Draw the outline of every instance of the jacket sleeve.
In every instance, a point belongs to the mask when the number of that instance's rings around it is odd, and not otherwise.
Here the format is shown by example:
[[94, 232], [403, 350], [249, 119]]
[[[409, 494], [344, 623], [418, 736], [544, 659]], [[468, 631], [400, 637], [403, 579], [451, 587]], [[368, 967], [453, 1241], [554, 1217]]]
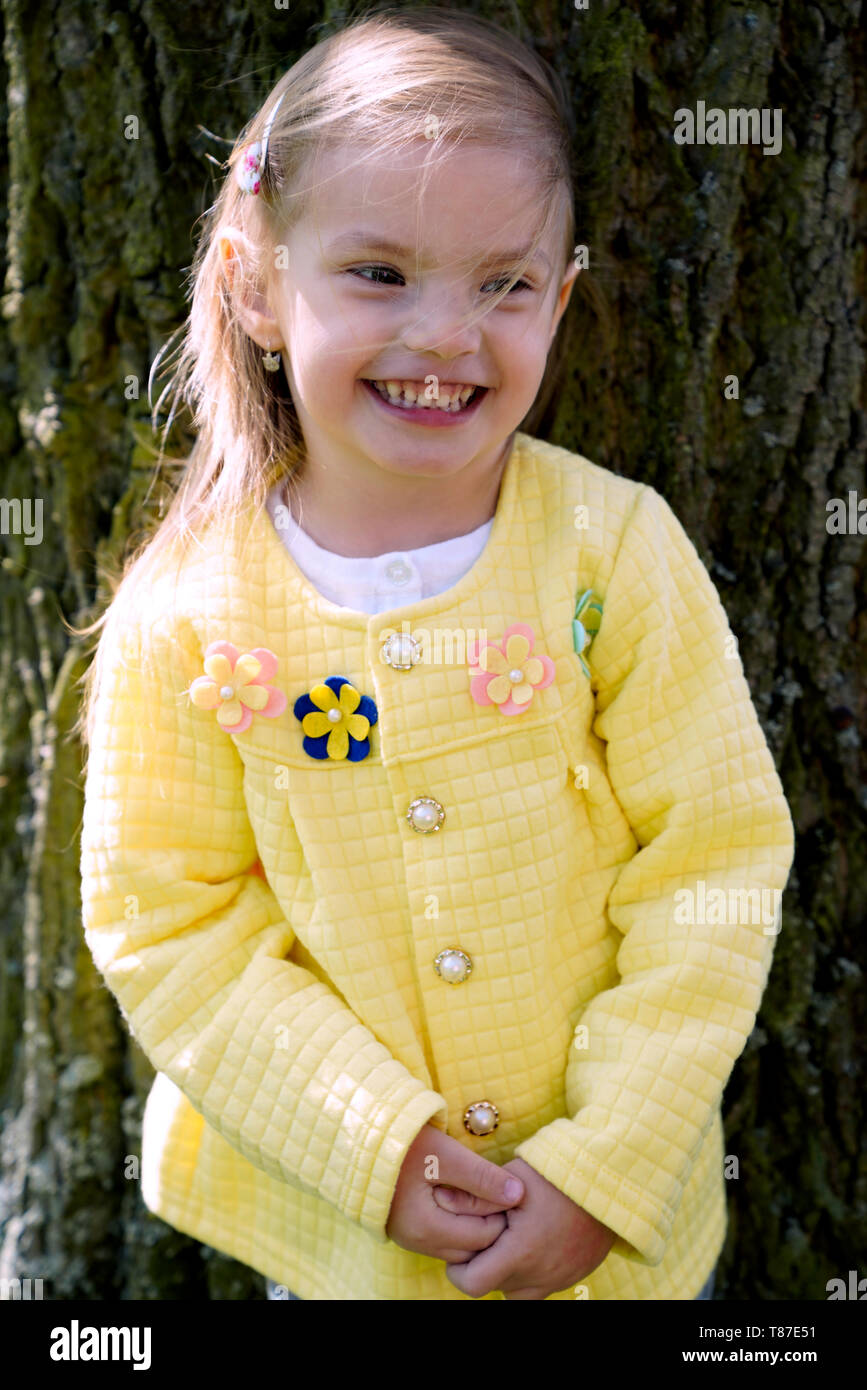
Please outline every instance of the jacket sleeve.
[[[129, 626], [124, 638], [109, 644], [88, 761], [81, 846], [82, 910], [85, 942], [137, 1041], [156, 1070], [171, 1078], [210, 1125], [252, 1164], [275, 1177], [313, 1190], [382, 1242], [402, 1160], [420, 1129], [439, 1111], [447, 1115], [447, 1102], [399, 1063], [330, 987], [287, 957], [296, 938], [271, 888], [257, 870], [258, 853], [245, 802], [244, 765], [231, 735], [220, 727], [213, 712], [194, 707], [185, 691], [203, 669], [203, 652], [190, 623], [159, 618]], [[141, 661], [146, 644], [154, 661]]]
[[618, 984], [594, 997], [581, 1016], [587, 1048], [571, 1048], [566, 1068], [567, 1115], [542, 1127], [514, 1152], [618, 1235], [611, 1251], [651, 1266], [661, 1261], [685, 1187], [736, 1061], [753, 1029], [779, 929], [777, 909], [793, 858], [793, 828], [779, 779], [757, 717], [724, 609], [698, 553], [664, 499], [650, 487], [642, 487], [625, 529], [604, 597], [602, 620], [589, 652], [597, 710], [593, 730], [606, 744], [608, 779], [637, 840], [637, 851], [620, 871], [608, 899], [608, 917], [622, 935], [617, 957]]

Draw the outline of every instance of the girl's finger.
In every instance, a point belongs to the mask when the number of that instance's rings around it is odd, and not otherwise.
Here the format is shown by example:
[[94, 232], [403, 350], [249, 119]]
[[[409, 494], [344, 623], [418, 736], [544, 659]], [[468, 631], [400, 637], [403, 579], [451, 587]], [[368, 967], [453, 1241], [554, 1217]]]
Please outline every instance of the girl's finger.
[[442, 1152], [439, 1170], [443, 1183], [473, 1195], [492, 1205], [490, 1210], [502, 1210], [516, 1206], [522, 1203], [526, 1195], [524, 1182], [512, 1171], [505, 1171], [500, 1167], [456, 1141], [451, 1142]]
[[503, 1208], [492, 1202], [466, 1192], [461, 1189], [448, 1187], [440, 1184], [433, 1187], [434, 1200], [441, 1209], [459, 1215], [487, 1216], [502, 1212]]
[[429, 1232], [432, 1243], [442, 1243], [442, 1247], [460, 1251], [472, 1255], [490, 1248], [507, 1229], [507, 1219], [501, 1212], [481, 1217], [448, 1212], [438, 1207], [436, 1213], [429, 1223]]

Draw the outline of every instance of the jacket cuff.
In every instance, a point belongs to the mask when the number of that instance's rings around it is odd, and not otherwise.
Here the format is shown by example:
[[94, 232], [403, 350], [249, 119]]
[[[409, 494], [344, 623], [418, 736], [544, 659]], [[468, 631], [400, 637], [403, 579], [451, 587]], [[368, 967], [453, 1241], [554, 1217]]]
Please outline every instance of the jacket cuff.
[[[413, 1080], [406, 1080], [369, 1120], [369, 1140], [365, 1145], [358, 1144], [358, 1165], [347, 1165], [346, 1181], [337, 1205], [349, 1219], [356, 1221], [380, 1243], [388, 1243], [386, 1227], [400, 1172], [408, 1151], [425, 1124], [441, 1112], [444, 1131], [448, 1105], [443, 1097]], [[373, 1137], [377, 1128], [382, 1132], [379, 1142]]]
[[546, 1125], [516, 1147], [514, 1154], [530, 1165], [543, 1177], [596, 1219], [615, 1231], [617, 1237], [610, 1252], [641, 1261], [652, 1266], [662, 1261], [676, 1212], [667, 1205], [662, 1206], [644, 1190], [601, 1163], [584, 1149], [576, 1145], [573, 1122], [562, 1117]]

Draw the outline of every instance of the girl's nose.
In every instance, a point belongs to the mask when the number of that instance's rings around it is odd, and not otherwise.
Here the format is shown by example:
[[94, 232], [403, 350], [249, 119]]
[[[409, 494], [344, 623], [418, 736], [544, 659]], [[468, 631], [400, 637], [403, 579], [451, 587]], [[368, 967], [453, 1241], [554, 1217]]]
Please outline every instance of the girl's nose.
[[409, 319], [401, 335], [401, 342], [410, 352], [435, 354], [447, 359], [479, 351], [481, 339], [481, 306], [472, 303], [470, 297], [460, 292], [449, 295], [439, 287], [418, 298], [409, 315]]

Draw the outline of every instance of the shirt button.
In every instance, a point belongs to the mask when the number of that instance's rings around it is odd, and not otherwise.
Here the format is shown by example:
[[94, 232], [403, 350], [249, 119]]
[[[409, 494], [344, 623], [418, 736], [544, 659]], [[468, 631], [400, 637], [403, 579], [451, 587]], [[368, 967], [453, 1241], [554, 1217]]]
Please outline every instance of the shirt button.
[[470, 956], [459, 948], [446, 948], [438, 954], [434, 961], [434, 968], [437, 974], [446, 982], [454, 984], [463, 982], [467, 979], [473, 968]]
[[494, 1105], [486, 1099], [469, 1105], [464, 1113], [463, 1122], [466, 1129], [474, 1135], [485, 1135], [492, 1132], [499, 1125], [499, 1112]]
[[408, 670], [420, 660], [421, 642], [409, 633], [394, 633], [387, 638], [381, 649], [381, 656], [384, 663], [389, 665], [394, 669], [403, 671]]
[[433, 798], [427, 797], [415, 798], [410, 804], [407, 813], [407, 818], [413, 829], [421, 833], [429, 833], [433, 831], [438, 831], [445, 818], [445, 811], [441, 804]]
[[385, 571], [385, 575], [391, 583], [397, 586], [402, 586], [409, 582], [412, 576], [412, 571], [408, 564], [402, 560], [394, 560], [387, 565]]

